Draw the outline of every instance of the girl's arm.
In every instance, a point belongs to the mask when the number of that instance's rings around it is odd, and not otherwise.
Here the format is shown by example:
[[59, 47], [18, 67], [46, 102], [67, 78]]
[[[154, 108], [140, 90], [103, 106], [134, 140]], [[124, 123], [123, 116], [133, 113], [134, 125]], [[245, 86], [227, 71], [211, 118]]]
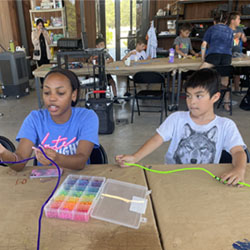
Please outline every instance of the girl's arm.
[[51, 44], [51, 40], [47, 31], [45, 30], [43, 30], [43, 34], [49, 46]]
[[116, 160], [118, 164], [122, 167], [127, 167], [127, 166], [123, 164], [126, 162], [131, 163], [135, 163], [139, 161], [143, 158], [151, 153], [163, 144], [163, 138], [157, 133], [149, 139], [137, 152], [132, 155], [120, 155], [116, 156]]
[[[30, 140], [23, 138], [22, 138], [19, 143], [17, 149], [15, 153], [14, 153], [10, 151], [5, 148], [0, 144], [0, 158], [2, 158], [2, 161], [10, 161], [14, 162], [26, 159], [30, 157], [32, 153], [32, 146], [34, 145]], [[25, 163], [17, 164], [13, 164], [9, 165], [10, 168], [16, 171], [20, 171], [24, 168], [27, 163], [28, 162], [23, 162]]]
[[[50, 158], [57, 163], [59, 167], [64, 168], [79, 170], [83, 169], [85, 165], [88, 160], [93, 149], [94, 145], [91, 141], [81, 140], [78, 145], [77, 150], [75, 155], [65, 155], [58, 153], [55, 151], [51, 149], [47, 148], [44, 149], [45, 154]], [[43, 165], [47, 165], [51, 164], [51, 162], [45, 158], [45, 157], [42, 152], [38, 149], [35, 150], [37, 160]]]

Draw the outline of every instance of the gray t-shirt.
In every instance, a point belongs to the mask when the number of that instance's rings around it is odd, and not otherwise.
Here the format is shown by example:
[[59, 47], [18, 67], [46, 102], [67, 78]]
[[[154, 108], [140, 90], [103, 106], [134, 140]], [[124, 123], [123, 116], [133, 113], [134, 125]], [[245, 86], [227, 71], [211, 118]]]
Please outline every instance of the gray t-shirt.
[[236, 146], [243, 146], [244, 150], [246, 146], [234, 122], [227, 118], [216, 116], [214, 120], [205, 125], [198, 125], [190, 118], [190, 112], [183, 112], [176, 112], [170, 115], [160, 126], [156, 131], [163, 139], [165, 141], [171, 140], [171, 142], [165, 157], [165, 163], [170, 164], [206, 164], [219, 163], [222, 150], [226, 150], [229, 154], [231, 149]]
[[178, 45], [180, 50], [185, 54], [189, 54], [192, 49], [191, 41], [189, 37], [187, 38], [183, 38], [179, 36], [175, 38], [174, 43], [174, 48], [177, 44]]
[[[235, 52], [241, 53], [242, 51], [242, 40], [238, 38], [234, 38], [233, 41], [233, 46], [232, 50], [233, 54]], [[237, 27], [235, 31], [234, 29], [233, 31], [234, 37], [236, 33], [244, 33], [243, 29], [241, 27]]]

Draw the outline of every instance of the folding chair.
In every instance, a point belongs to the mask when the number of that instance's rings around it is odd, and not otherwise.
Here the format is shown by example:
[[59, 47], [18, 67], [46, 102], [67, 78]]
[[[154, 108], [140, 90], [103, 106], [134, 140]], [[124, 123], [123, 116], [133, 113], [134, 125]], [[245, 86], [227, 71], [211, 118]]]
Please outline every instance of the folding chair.
[[[232, 114], [232, 84], [234, 73], [234, 67], [230, 65], [225, 65], [227, 66], [216, 66], [215, 69], [220, 75], [222, 77], [229, 77], [229, 82], [226, 88], [223, 88], [219, 91], [221, 92], [221, 96], [218, 102], [217, 109], [219, 108], [221, 104], [228, 104], [230, 105], [230, 109], [229, 112], [231, 116]], [[224, 102], [224, 97], [227, 91], [230, 95], [230, 101], [228, 102]]]
[[[132, 106], [131, 119], [131, 123], [133, 123], [134, 114], [135, 108], [135, 103], [136, 101], [138, 115], [140, 115], [140, 112], [161, 112], [160, 122], [162, 122], [164, 108], [166, 117], [167, 115], [166, 102], [166, 98], [165, 79], [163, 75], [157, 72], [150, 71], [148, 72], [138, 72], [133, 76], [134, 88], [134, 92]], [[160, 106], [147, 105], [139, 105], [139, 100], [158, 100], [162, 101]], [[143, 84], [148, 86], [146, 87], [149, 87], [149, 85], [160, 85], [160, 86], [159, 90], [151, 90], [147, 89], [138, 91], [138, 86]], [[151, 108], [151, 110], [147, 109], [145, 109], [141, 110], [140, 107], [147, 108]], [[155, 108], [159, 108], [156, 111]]]

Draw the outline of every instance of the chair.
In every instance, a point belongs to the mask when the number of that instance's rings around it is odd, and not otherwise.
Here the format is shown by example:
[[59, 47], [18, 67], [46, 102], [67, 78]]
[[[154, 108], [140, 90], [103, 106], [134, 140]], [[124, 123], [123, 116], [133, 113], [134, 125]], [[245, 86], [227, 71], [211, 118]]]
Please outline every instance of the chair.
[[[222, 77], [229, 77], [229, 82], [226, 88], [223, 88], [219, 91], [221, 92], [221, 96], [218, 102], [217, 109], [219, 108], [221, 104], [228, 104], [230, 105], [230, 109], [229, 112], [231, 116], [232, 114], [232, 84], [234, 73], [234, 67], [230, 65], [226, 65], [228, 66], [216, 66], [215, 69], [220, 75]], [[228, 102], [224, 102], [224, 97], [227, 91], [228, 92], [230, 93], [230, 101]]]
[[[223, 149], [220, 160], [219, 164], [220, 163], [232, 163], [232, 158], [231, 154], [224, 150]], [[245, 152], [247, 156], [247, 163], [250, 163], [250, 154], [248, 150], [249, 149], [245, 149]]]
[[[108, 158], [106, 153], [104, 149], [101, 144], [100, 144], [98, 148], [93, 148], [93, 149], [90, 156], [90, 164], [108, 164]], [[37, 164], [37, 159], [35, 158], [33, 162], [33, 165], [36, 166]]]
[[[163, 75], [157, 72], [152, 72], [148, 71], [150, 72], [137, 72], [133, 77], [134, 87], [134, 91], [132, 107], [131, 119], [131, 123], [133, 123], [134, 114], [135, 108], [135, 103], [136, 101], [138, 115], [140, 115], [140, 112], [161, 112], [160, 122], [162, 122], [164, 108], [165, 110], [165, 114], [167, 117], [166, 100], [165, 79]], [[161, 106], [156, 106], [150, 105], [152, 106], [141, 105], [141, 107], [148, 108], [148, 107], [153, 108], [160, 108], [160, 110], [140, 110], [139, 101], [138, 102], [139, 99], [144, 100], [160, 100], [161, 102]], [[147, 88], [149, 85], [153, 85], [160, 84], [160, 89], [158, 90], [147, 90], [149, 89], [137, 91], [138, 85], [142, 85], [140, 84], [147, 84]]]
[[[13, 143], [8, 139], [6, 137], [0, 136], [0, 143], [7, 149], [12, 152], [15, 152], [16, 149]], [[8, 165], [3, 164], [0, 164], [0, 166], [6, 166]]]
[[108, 158], [106, 153], [104, 149], [101, 144], [100, 144], [98, 148], [93, 148], [92, 152], [90, 156], [90, 164], [108, 164]]

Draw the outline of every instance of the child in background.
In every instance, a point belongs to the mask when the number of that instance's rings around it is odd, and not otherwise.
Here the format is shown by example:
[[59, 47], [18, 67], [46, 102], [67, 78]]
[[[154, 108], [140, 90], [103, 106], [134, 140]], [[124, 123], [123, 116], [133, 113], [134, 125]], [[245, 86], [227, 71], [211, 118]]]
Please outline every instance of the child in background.
[[214, 103], [219, 100], [220, 96], [219, 88], [220, 82], [220, 76], [214, 69], [202, 69], [195, 72], [185, 84], [186, 97], [186, 101], [189, 111], [175, 112], [168, 117], [156, 131], [155, 135], [148, 140], [137, 152], [131, 155], [120, 155], [116, 156], [116, 161], [121, 167], [125, 167], [124, 163], [136, 163], [151, 153], [159, 147], [165, 142], [171, 140], [170, 145], [165, 157], [166, 164], [208, 164], [219, 163], [222, 151], [225, 150], [231, 153], [232, 159], [233, 169], [226, 172], [221, 175], [222, 181], [228, 181], [228, 185], [235, 185], [240, 181], [244, 181], [244, 177], [246, 168], [246, 155], [244, 151], [246, 147], [238, 130], [234, 122], [230, 119], [217, 116], [214, 113]]
[[192, 47], [191, 41], [189, 37], [190, 34], [192, 30], [192, 26], [188, 23], [184, 23], [180, 28], [180, 35], [175, 38], [174, 43], [173, 45], [177, 54], [185, 58], [192, 58], [192, 55], [198, 57], [199, 55], [197, 52], [196, 54]]
[[[232, 29], [226, 25], [228, 20], [228, 14], [224, 11], [219, 11], [214, 17], [214, 25], [208, 28], [204, 36], [203, 41], [201, 47], [202, 58], [203, 62], [200, 68], [210, 68], [215, 66], [230, 65], [232, 60], [233, 35]], [[230, 93], [226, 92], [224, 99], [224, 106], [225, 110], [230, 111]], [[223, 77], [221, 83], [223, 86], [227, 87], [228, 83], [228, 77]], [[209, 46], [206, 54], [206, 49], [209, 44]]]
[[[241, 21], [240, 18], [240, 13], [238, 12], [231, 12], [229, 16], [229, 26], [233, 31], [234, 38], [233, 41], [232, 56], [235, 57], [243, 57], [242, 50], [242, 43], [247, 42], [247, 39], [242, 28], [239, 26]], [[236, 68], [235, 70], [238, 70], [238, 74], [234, 76], [234, 79], [235, 91], [239, 91], [240, 75], [240, 69]]]
[[[114, 101], [112, 101], [116, 104], [120, 104], [120, 103], [117, 98], [117, 90], [115, 82], [111, 74], [107, 74], [107, 76], [108, 84], [112, 86], [112, 90], [114, 95]], [[105, 40], [102, 38], [97, 38], [96, 41], [96, 47], [99, 48], [105, 48]], [[106, 63], [112, 63], [114, 60], [111, 55], [107, 52], [105, 54], [105, 59]], [[89, 58], [91, 61], [99, 59], [98, 58], [98, 56], [97, 56]]]
[[[63, 69], [55, 69], [47, 74], [44, 79], [43, 96], [44, 104], [46, 109], [32, 111], [25, 119], [18, 133], [16, 139], [19, 143], [15, 153], [10, 152], [0, 144], [0, 158], [3, 161], [19, 161], [30, 157], [32, 153], [32, 147], [42, 145], [47, 156], [57, 163], [61, 168], [78, 169], [83, 169], [88, 160], [94, 145], [99, 145], [98, 138], [98, 130], [99, 124], [97, 114], [92, 110], [78, 107], [74, 107], [77, 103], [79, 96], [80, 84], [77, 76], [71, 71]], [[46, 165], [50, 165], [50, 161], [46, 159], [40, 150], [36, 148], [35, 154], [39, 164]], [[9, 165], [12, 169], [19, 171], [23, 169], [26, 163]]]
[[122, 61], [124, 61], [130, 58], [130, 60], [135, 60], [133, 61], [142, 60], [150, 59], [150, 57], [147, 58], [146, 52], [145, 52], [147, 41], [146, 43], [146, 39], [140, 38], [136, 40], [137, 41], [135, 50], [130, 51], [128, 54], [123, 57]]

